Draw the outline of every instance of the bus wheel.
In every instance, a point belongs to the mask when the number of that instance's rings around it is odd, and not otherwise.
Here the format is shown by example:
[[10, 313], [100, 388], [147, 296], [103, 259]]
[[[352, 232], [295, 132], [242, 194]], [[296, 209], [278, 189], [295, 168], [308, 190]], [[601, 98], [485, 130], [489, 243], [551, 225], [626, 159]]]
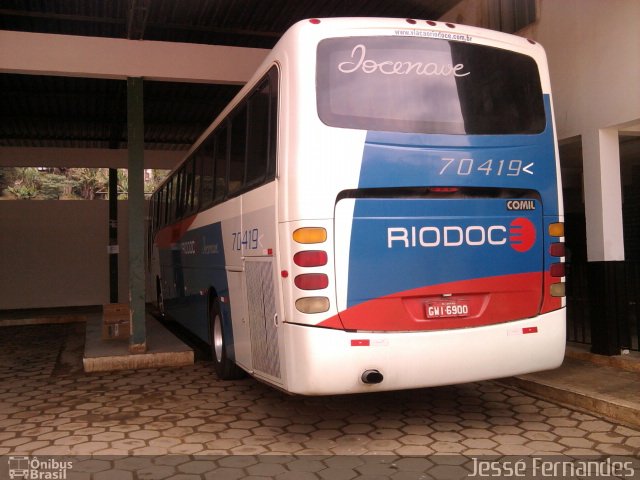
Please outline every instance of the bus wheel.
[[225, 340], [225, 328], [222, 321], [222, 317], [219, 303], [217, 299], [212, 302], [210, 314], [211, 352], [215, 370], [219, 379], [224, 380], [231, 380], [241, 378], [245, 376], [244, 371], [235, 364], [229, 357], [227, 351], [227, 344]]
[[157, 308], [159, 313], [161, 317], [165, 317], [166, 312], [165, 309], [164, 297], [163, 296], [160, 280], [159, 278], [156, 278], [156, 286], [157, 294], [156, 298], [157, 302]]

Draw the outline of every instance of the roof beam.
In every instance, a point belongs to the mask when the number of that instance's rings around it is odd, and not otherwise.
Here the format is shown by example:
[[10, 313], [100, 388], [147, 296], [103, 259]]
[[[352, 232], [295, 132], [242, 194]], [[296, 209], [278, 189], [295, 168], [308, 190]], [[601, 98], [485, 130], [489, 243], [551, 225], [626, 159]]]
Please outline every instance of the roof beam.
[[241, 84], [247, 82], [266, 56], [269, 50], [252, 48], [167, 42], [47, 34], [0, 30], [0, 73], [9, 73], [119, 79], [130, 77], [142, 77], [147, 80], [201, 83]]
[[130, 0], [129, 5], [127, 28], [127, 38], [131, 40], [143, 40], [145, 29], [148, 17], [151, 0]]
[[[128, 150], [124, 148], [119, 149], [97, 148], [64, 148], [42, 147], [0, 147], [0, 164], [4, 167], [43, 167], [60, 168], [64, 167], [71, 168], [85, 167], [90, 168], [128, 168]], [[144, 155], [145, 168], [158, 169], [173, 169], [186, 155], [186, 150], [179, 151], [157, 150], [145, 150]]]

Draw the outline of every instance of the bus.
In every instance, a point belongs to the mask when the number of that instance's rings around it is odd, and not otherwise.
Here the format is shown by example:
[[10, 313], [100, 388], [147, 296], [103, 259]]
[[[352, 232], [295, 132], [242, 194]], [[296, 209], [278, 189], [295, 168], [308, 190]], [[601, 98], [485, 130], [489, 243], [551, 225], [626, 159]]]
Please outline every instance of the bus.
[[533, 40], [489, 30], [448, 23], [412, 19], [330, 18], [299, 21], [283, 35], [249, 82], [210, 125], [151, 198], [150, 206], [151, 274], [160, 310], [210, 345], [217, 377], [234, 380], [245, 373], [292, 394], [323, 395], [420, 388], [497, 378], [555, 368], [561, 364], [565, 349], [564, 231], [559, 164], [547, 63], [543, 48]]

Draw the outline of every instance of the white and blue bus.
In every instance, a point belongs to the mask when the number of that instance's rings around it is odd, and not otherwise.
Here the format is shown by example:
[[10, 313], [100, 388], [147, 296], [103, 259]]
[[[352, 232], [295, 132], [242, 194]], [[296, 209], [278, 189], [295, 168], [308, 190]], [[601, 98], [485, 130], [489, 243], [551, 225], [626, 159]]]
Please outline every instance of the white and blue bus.
[[447, 23], [409, 19], [338, 18], [302, 20], [287, 31], [250, 80], [189, 151], [184, 160], [154, 194], [151, 203], [152, 272], [160, 309], [210, 345], [218, 377], [229, 380], [246, 372], [271, 385], [292, 393], [315, 395], [407, 389], [495, 378], [558, 367], [563, 359], [565, 340], [563, 207], [548, 71], [544, 49], [532, 40], [493, 31]]

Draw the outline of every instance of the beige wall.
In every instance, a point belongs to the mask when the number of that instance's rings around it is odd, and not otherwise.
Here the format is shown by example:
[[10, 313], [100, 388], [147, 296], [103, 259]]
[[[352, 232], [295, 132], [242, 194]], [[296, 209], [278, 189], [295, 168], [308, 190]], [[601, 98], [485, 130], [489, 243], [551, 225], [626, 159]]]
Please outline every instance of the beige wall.
[[[0, 201], [0, 309], [14, 309], [48, 307], [95, 305], [109, 303], [108, 236], [108, 201]], [[127, 202], [119, 202], [119, 236], [120, 240], [119, 271], [119, 300], [126, 302], [128, 297], [127, 238]]]

